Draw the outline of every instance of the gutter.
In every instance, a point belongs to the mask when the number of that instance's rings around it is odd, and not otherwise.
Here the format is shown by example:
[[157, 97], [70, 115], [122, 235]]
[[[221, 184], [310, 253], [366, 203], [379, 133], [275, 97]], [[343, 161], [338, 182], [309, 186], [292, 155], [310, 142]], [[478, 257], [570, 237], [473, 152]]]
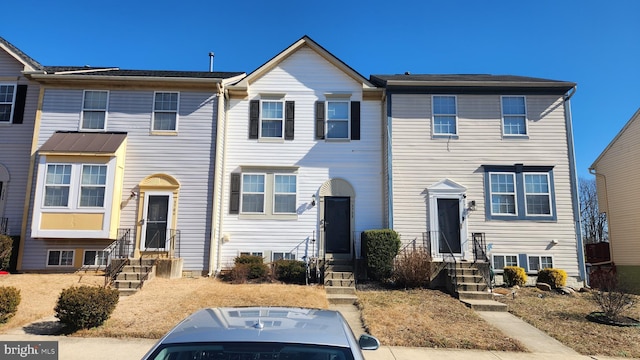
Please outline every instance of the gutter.
[[564, 103], [564, 109], [565, 123], [567, 134], [567, 140], [570, 176], [571, 194], [573, 206], [573, 211], [575, 227], [579, 273], [582, 280], [586, 285], [586, 270], [582, 229], [580, 214], [580, 206], [578, 192], [578, 182], [574, 147], [572, 123], [572, 118], [570, 106], [570, 100], [577, 90], [576, 86], [574, 86], [569, 93], [565, 95], [563, 99]]

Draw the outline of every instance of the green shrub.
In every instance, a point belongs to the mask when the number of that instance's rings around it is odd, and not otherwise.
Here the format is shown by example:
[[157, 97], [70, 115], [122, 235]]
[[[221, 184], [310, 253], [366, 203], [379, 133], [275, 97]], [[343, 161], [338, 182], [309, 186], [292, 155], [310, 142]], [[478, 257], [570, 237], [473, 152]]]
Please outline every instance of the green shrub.
[[102, 325], [110, 316], [114, 310], [119, 300], [119, 293], [117, 289], [113, 289], [93, 286], [80, 286], [78, 287], [72, 287], [62, 290], [55, 307], [56, 316], [62, 323], [66, 325], [72, 330], [93, 328]]
[[279, 260], [274, 263], [274, 271], [276, 279], [283, 282], [287, 283], [296, 284], [306, 284], [306, 269], [304, 261], [292, 260], [286, 260], [282, 259], [284, 260]]
[[399, 251], [401, 243], [398, 235], [394, 230], [388, 229], [383, 229], [379, 230], [368, 230], [363, 232], [361, 238], [363, 253], [366, 259], [366, 264], [369, 276], [374, 280], [382, 280], [390, 278], [393, 273], [393, 261]]
[[246, 255], [242, 255], [235, 258], [234, 261], [235, 265], [231, 272], [231, 278], [234, 283], [242, 283], [248, 280], [265, 280], [269, 274], [269, 268], [263, 261], [263, 256]]
[[10, 286], [6, 287], [1, 285], [0, 290], [0, 323], [6, 323], [17, 312], [18, 306], [21, 300], [20, 292], [17, 288]]
[[566, 271], [561, 269], [547, 268], [538, 271], [537, 282], [540, 283], [545, 283], [549, 285], [553, 288], [561, 287], [566, 285], [567, 275]]
[[7, 235], [0, 235], [0, 269], [5, 270], [9, 269], [13, 245], [13, 238]]
[[430, 254], [423, 248], [419, 248], [414, 250], [401, 252], [396, 258], [392, 279], [397, 286], [407, 288], [414, 288], [425, 287], [429, 285], [432, 271], [432, 260]]
[[515, 285], [522, 286], [526, 285], [527, 277], [524, 268], [512, 266], [506, 266], [503, 270], [503, 280], [506, 285], [510, 287]]

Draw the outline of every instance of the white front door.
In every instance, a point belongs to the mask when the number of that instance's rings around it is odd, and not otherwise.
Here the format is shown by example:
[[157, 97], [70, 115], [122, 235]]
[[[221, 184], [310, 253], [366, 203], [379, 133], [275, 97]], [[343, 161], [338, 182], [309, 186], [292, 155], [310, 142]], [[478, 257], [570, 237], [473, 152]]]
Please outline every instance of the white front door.
[[172, 192], [147, 192], [145, 195], [142, 232], [140, 249], [143, 251], [168, 251], [168, 239], [170, 235], [170, 227], [172, 223]]
[[456, 258], [466, 259], [468, 248], [467, 229], [466, 188], [449, 179], [445, 179], [433, 185], [428, 188], [429, 198], [429, 231], [431, 243], [431, 254], [434, 259], [444, 259], [452, 256]]

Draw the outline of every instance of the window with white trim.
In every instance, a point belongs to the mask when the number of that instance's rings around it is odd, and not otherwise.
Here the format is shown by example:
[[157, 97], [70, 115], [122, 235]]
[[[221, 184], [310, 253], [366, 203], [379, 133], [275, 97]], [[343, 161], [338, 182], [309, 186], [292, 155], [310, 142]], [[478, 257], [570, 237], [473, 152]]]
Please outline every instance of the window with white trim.
[[502, 108], [503, 135], [514, 136], [520, 136], [527, 135], [526, 101], [524, 96], [504, 96], [501, 98]]
[[85, 266], [94, 267], [105, 266], [107, 265], [108, 255], [109, 254], [107, 251], [97, 250], [85, 250], [83, 258], [83, 265]]
[[242, 175], [242, 180], [241, 213], [264, 213], [265, 191], [265, 174], [254, 174], [248, 173]]
[[327, 139], [349, 139], [350, 135], [349, 133], [350, 127], [350, 101], [334, 100], [328, 100], [326, 103], [326, 135]]
[[72, 166], [67, 164], [47, 164], [45, 184], [44, 206], [49, 207], [67, 207], [69, 204], [69, 196], [71, 181]]
[[179, 92], [155, 92], [154, 95], [153, 122], [152, 127], [153, 131], [177, 131], [179, 99]]
[[512, 166], [484, 165], [485, 173], [486, 219], [503, 220], [556, 220], [555, 200], [553, 184], [553, 172], [551, 166], [525, 166], [520, 163]]
[[542, 256], [528, 255], [528, 270], [531, 272], [537, 272], [540, 270], [548, 268], [553, 268], [553, 260], [551, 256]]
[[15, 109], [16, 91], [17, 88], [15, 84], [0, 84], [0, 123], [11, 123]]
[[438, 96], [434, 95], [432, 98], [433, 108], [433, 135], [444, 135], [448, 136], [457, 134], [457, 111], [456, 96]]
[[296, 196], [297, 192], [296, 175], [292, 175], [288, 174], [284, 175], [280, 174], [274, 174], [274, 205], [273, 209], [274, 213], [296, 213]]
[[240, 252], [240, 256], [258, 256], [262, 257], [263, 255], [263, 253], [261, 252]]
[[69, 267], [73, 266], [74, 250], [48, 250], [47, 257], [47, 266], [64, 266]]
[[493, 255], [492, 257], [493, 267], [494, 271], [498, 272], [502, 272], [505, 266], [519, 266], [518, 263], [518, 256], [516, 255]]
[[265, 138], [283, 138], [284, 114], [284, 101], [275, 101], [261, 100], [260, 131], [260, 137]]
[[83, 165], [82, 170], [80, 197], [79, 207], [104, 207], [104, 202], [107, 173], [107, 165]]
[[283, 252], [272, 252], [272, 261], [285, 260], [295, 260], [295, 254], [291, 253]]
[[81, 130], [106, 130], [106, 122], [108, 98], [109, 92], [107, 91], [85, 90], [83, 96], [83, 103], [81, 125]]

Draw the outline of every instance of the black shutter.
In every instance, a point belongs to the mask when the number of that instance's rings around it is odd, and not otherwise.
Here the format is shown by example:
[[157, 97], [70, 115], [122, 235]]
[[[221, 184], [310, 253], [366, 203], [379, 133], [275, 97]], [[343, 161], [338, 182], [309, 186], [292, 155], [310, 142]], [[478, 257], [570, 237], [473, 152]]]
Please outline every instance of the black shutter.
[[294, 101], [286, 101], [285, 104], [285, 140], [294, 140], [294, 125], [295, 109], [295, 105]]
[[251, 100], [250, 103], [249, 127], [249, 139], [258, 139], [259, 114], [259, 110], [260, 102], [259, 100]]
[[352, 101], [351, 104], [351, 140], [360, 140], [360, 101]]
[[13, 118], [13, 124], [22, 124], [23, 122], [25, 106], [26, 103], [27, 85], [18, 85], [17, 87], [15, 105], [14, 113]]
[[315, 104], [316, 117], [315, 115], [316, 123], [316, 131], [315, 129], [316, 134], [315, 139], [325, 139], [325, 112], [324, 102], [318, 100]]
[[239, 214], [240, 200], [240, 173], [232, 173], [230, 183], [230, 197], [229, 214]]

